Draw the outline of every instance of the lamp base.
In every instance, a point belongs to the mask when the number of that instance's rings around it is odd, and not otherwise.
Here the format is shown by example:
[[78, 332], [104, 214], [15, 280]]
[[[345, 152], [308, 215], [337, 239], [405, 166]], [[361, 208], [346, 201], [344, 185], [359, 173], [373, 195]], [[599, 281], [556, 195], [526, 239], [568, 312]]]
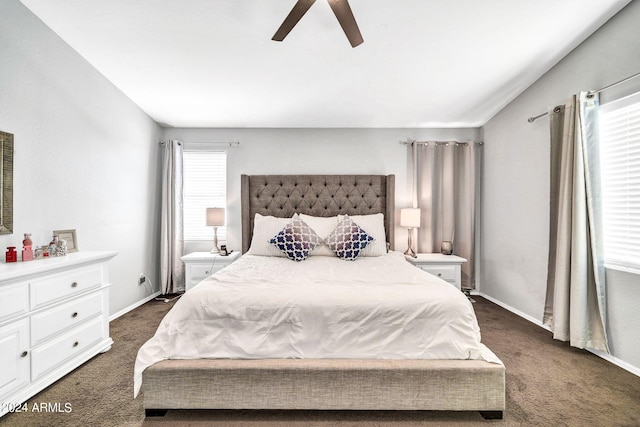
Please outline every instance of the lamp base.
[[410, 256], [414, 258], [417, 258], [417, 256], [413, 249], [409, 247], [404, 253], [404, 255]]
[[217, 229], [218, 228], [214, 226], [214, 238], [213, 247], [210, 252], [212, 254], [219, 254], [220, 252], [218, 246]]
[[412, 248], [412, 228], [408, 228], [408, 247], [406, 251], [404, 253], [405, 255], [410, 256], [414, 258], [418, 258], [415, 252]]

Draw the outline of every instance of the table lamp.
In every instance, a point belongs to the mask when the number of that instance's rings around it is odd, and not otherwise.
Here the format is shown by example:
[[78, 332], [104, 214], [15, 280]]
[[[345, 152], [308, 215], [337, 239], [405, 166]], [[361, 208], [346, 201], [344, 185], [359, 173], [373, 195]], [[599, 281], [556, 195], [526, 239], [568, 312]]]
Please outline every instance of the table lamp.
[[209, 253], [216, 254], [221, 253], [218, 247], [217, 232], [217, 227], [225, 225], [225, 208], [206, 208], [206, 226], [213, 226], [214, 232], [214, 238], [213, 247]]
[[408, 228], [408, 248], [403, 254], [408, 255], [414, 258], [417, 258], [415, 251], [412, 248], [412, 234], [413, 228], [420, 228], [420, 208], [403, 208], [400, 212], [400, 226]]

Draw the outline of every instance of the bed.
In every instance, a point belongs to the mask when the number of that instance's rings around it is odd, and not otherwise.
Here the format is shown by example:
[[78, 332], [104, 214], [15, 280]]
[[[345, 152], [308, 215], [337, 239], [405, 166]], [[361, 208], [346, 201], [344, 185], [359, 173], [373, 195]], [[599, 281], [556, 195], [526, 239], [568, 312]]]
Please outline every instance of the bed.
[[[498, 358], [479, 341], [479, 330], [470, 304], [454, 287], [408, 264], [397, 251], [386, 253], [387, 246], [393, 248], [394, 212], [394, 175], [242, 175], [242, 258], [194, 287], [169, 312], [153, 338], [141, 348], [136, 361], [135, 391], [142, 390], [146, 416], [164, 415], [168, 409], [301, 409], [324, 410], [436, 410], [479, 411], [486, 418], [502, 418], [505, 402], [505, 368]], [[326, 223], [330, 218], [376, 220], [384, 229], [386, 243], [373, 239], [367, 250], [386, 252], [352, 262], [325, 256], [310, 256], [301, 262], [255, 254], [254, 234], [264, 233], [265, 218], [286, 218], [288, 222], [293, 215]], [[215, 326], [186, 306], [191, 302], [221, 321]], [[441, 326], [425, 334], [431, 320], [422, 317], [436, 310], [443, 319]], [[408, 318], [398, 320], [395, 313], [384, 307], [391, 303], [405, 305]], [[267, 338], [257, 342], [240, 335], [253, 328]], [[220, 322], [240, 324], [238, 335], [219, 328]], [[428, 287], [433, 294], [401, 299], [408, 291], [421, 292]], [[447, 301], [449, 308], [433, 308], [426, 300]], [[329, 322], [339, 324], [334, 334], [326, 332]], [[460, 336], [461, 342], [450, 340], [451, 333]], [[323, 276], [333, 278], [332, 282], [322, 281]], [[282, 299], [268, 305], [275, 296]]]

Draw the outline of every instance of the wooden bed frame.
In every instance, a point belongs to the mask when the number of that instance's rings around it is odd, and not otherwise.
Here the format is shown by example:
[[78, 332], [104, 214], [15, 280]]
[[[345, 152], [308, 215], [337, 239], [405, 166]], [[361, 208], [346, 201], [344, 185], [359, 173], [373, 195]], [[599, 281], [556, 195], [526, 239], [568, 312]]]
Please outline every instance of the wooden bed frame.
[[[254, 360], [199, 359], [195, 360], [164, 360], [144, 370], [142, 387], [146, 416], [162, 416], [170, 409], [296, 409], [321, 410], [433, 410], [478, 411], [486, 418], [501, 419], [505, 408], [505, 369], [503, 365], [476, 360], [377, 360], [343, 359], [276, 359]], [[394, 175], [241, 175], [242, 226], [242, 252], [246, 252], [250, 245], [255, 213], [289, 218], [296, 212], [319, 216], [349, 215], [383, 213], [390, 247], [394, 248]]]

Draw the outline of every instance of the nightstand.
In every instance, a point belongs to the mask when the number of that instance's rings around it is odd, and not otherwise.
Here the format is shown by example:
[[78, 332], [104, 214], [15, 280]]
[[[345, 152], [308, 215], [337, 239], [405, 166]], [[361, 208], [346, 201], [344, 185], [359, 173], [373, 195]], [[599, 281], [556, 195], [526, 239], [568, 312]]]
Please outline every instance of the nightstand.
[[466, 259], [455, 255], [446, 255], [438, 253], [419, 253], [416, 258], [405, 256], [406, 260], [425, 271], [434, 275], [450, 283], [461, 291], [461, 265], [467, 261]]
[[205, 278], [236, 261], [240, 256], [241, 252], [233, 252], [227, 256], [223, 256], [219, 254], [212, 254], [208, 252], [194, 252], [180, 258], [185, 264], [185, 291], [189, 290]]

